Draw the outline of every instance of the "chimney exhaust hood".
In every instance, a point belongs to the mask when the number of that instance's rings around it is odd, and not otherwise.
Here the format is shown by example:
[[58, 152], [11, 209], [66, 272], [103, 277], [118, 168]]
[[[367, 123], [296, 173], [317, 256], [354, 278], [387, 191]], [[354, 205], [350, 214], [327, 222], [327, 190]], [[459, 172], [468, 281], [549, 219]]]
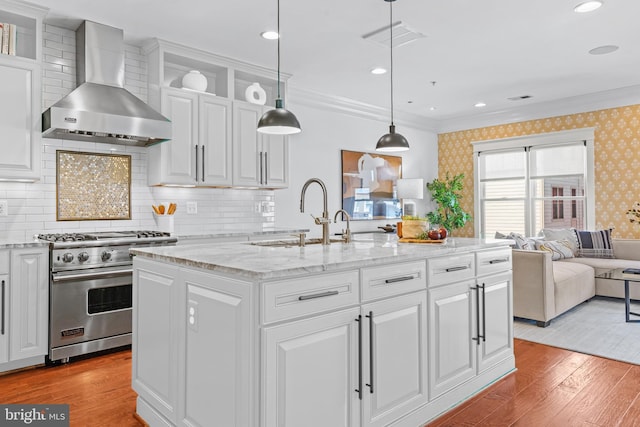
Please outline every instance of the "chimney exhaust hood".
[[43, 137], [108, 143], [135, 146], [147, 146], [169, 140], [172, 136], [172, 126], [169, 120], [134, 95], [124, 89], [124, 53], [123, 30], [85, 20], [76, 31], [76, 52], [77, 88], [44, 112], [42, 118]]

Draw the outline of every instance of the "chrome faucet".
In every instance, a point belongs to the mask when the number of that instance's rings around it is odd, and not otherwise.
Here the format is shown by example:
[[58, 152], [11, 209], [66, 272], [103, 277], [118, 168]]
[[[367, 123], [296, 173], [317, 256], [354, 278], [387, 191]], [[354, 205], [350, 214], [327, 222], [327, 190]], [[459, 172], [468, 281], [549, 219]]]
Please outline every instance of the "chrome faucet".
[[316, 217], [312, 216], [316, 225], [322, 225], [323, 230], [322, 237], [322, 245], [330, 245], [330, 238], [329, 227], [330, 221], [328, 212], [327, 201], [327, 190], [325, 184], [320, 179], [316, 178], [311, 178], [305, 182], [302, 188], [301, 194], [300, 205], [300, 212], [304, 214], [304, 206], [305, 194], [307, 189], [309, 185], [313, 183], [317, 183], [321, 187], [323, 194], [323, 210], [322, 217]]
[[338, 214], [342, 213], [346, 218], [347, 226], [346, 230], [343, 230], [342, 233], [343, 239], [345, 243], [350, 243], [351, 241], [350, 221], [350, 217], [348, 213], [344, 209], [340, 209], [335, 213], [334, 218], [334, 223], [337, 223], [337, 220]]

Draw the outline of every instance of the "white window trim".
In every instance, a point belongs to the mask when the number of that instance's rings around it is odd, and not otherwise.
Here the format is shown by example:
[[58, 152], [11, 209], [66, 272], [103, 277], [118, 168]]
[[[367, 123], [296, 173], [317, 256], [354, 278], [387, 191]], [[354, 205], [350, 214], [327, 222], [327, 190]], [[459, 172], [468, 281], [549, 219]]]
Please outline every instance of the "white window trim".
[[[595, 206], [594, 149], [595, 127], [584, 128], [524, 136], [472, 142], [474, 157], [474, 222], [475, 236], [480, 237], [480, 209], [479, 186], [480, 181], [478, 163], [478, 152], [511, 150], [522, 148], [556, 144], [560, 145], [584, 141], [586, 145], [587, 167], [585, 188], [586, 192], [585, 221], [588, 229], [595, 230]], [[530, 215], [528, 207], [525, 215]]]

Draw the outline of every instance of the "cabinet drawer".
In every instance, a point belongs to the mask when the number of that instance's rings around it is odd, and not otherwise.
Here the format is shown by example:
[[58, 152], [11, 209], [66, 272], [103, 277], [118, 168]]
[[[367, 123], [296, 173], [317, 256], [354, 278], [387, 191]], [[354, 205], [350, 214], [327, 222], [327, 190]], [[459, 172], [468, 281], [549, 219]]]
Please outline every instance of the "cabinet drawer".
[[446, 257], [427, 259], [428, 286], [432, 287], [456, 282], [475, 277], [474, 254], [464, 254], [460, 255], [454, 255]]
[[480, 276], [511, 270], [512, 252], [511, 248], [505, 248], [501, 249], [476, 252], [476, 261], [477, 275]]
[[383, 297], [387, 297], [417, 290], [426, 289], [426, 263], [422, 261], [365, 268], [362, 269], [362, 297], [363, 301], [370, 300]]
[[9, 251], [7, 250], [3, 250], [5, 251], [0, 251], [0, 274], [8, 274], [9, 272]]
[[321, 312], [332, 310], [359, 303], [359, 276], [358, 271], [350, 271], [346, 272], [327, 274], [267, 283], [263, 285], [262, 302], [263, 324]]

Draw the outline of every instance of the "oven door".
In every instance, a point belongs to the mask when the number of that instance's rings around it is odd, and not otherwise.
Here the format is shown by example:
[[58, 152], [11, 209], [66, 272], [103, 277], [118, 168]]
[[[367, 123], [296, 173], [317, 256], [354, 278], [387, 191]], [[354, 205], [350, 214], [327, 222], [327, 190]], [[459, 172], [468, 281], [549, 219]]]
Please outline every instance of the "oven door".
[[52, 273], [50, 296], [50, 350], [59, 347], [96, 340], [104, 339], [132, 333], [132, 271], [131, 266], [120, 267], [70, 271]]

